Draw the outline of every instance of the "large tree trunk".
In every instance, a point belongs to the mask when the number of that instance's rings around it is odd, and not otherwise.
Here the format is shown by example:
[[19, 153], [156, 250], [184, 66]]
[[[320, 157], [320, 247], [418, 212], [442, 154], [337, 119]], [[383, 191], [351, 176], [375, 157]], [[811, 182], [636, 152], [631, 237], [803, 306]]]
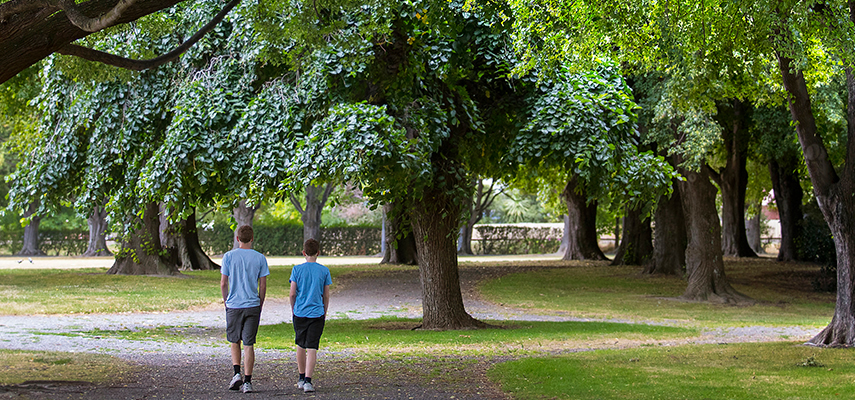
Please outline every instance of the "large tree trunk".
[[734, 290], [726, 279], [721, 243], [721, 229], [715, 203], [717, 191], [707, 175], [708, 169], [702, 169], [701, 173], [681, 169], [680, 173], [688, 179], [679, 183], [683, 204], [683, 209], [686, 220], [689, 240], [686, 255], [688, 286], [681, 299], [719, 303], [741, 303], [750, 302], [750, 298]]
[[233, 237], [233, 249], [237, 249], [239, 245], [237, 238], [237, 231], [240, 227], [245, 225], [252, 226], [255, 214], [259, 207], [259, 205], [251, 207], [247, 206], [246, 200], [241, 200], [238, 204], [238, 206], [233, 209], [233, 215], [236, 222]]
[[104, 256], [108, 256], [112, 255], [106, 244], [106, 235], [107, 223], [106, 219], [107, 213], [105, 209], [100, 206], [96, 206], [87, 220], [89, 229], [89, 236], [88, 247], [83, 256], [87, 257]]
[[461, 227], [458, 239], [457, 250], [458, 254], [465, 255], [475, 255], [471, 245], [473, 238], [474, 224], [468, 223]]
[[688, 243], [685, 218], [683, 213], [681, 191], [677, 180], [673, 180], [673, 192], [669, 198], [661, 198], [655, 213], [654, 249], [651, 261], [645, 265], [644, 273], [649, 274], [681, 275], [686, 262], [686, 250]]
[[[419, 268], [422, 287], [423, 329], [444, 330], [481, 328], [487, 325], [469, 316], [464, 307], [460, 284], [455, 240], [461, 211], [444, 189], [428, 189], [423, 197], [415, 202], [410, 213], [418, 251], [420, 257]], [[449, 183], [456, 179], [450, 174], [445, 174]]]
[[304, 209], [294, 195], [290, 196], [291, 202], [300, 213], [303, 224], [303, 240], [313, 239], [320, 240], [321, 238], [320, 228], [322, 211], [334, 187], [331, 183], [324, 186], [317, 186], [309, 185], [305, 186], [306, 202]]
[[724, 142], [727, 153], [726, 165], [720, 173], [717, 182], [721, 188], [723, 206], [722, 210], [723, 252], [725, 256], [742, 257], [756, 257], [757, 255], [751, 248], [747, 240], [745, 218], [745, 198], [748, 181], [747, 163], [748, 107], [739, 100], [734, 100], [732, 104], [720, 104], [718, 108], [720, 117], [725, 126], [724, 135]]
[[[842, 175], [839, 177], [827, 155], [827, 151], [821, 138], [817, 133], [817, 129], [811, 106], [810, 97], [804, 77], [800, 71], [793, 73], [792, 69], [794, 65], [791, 59], [779, 56], [778, 60], [784, 86], [790, 95], [789, 108], [796, 123], [796, 129], [819, 206], [828, 224], [834, 239], [837, 258], [837, 299], [833, 318], [828, 326], [807, 343], [815, 345], [852, 347], [855, 343], [855, 304], [852, 299], [855, 291], [852, 270], [855, 259], [855, 192], [855, 82], [851, 68], [846, 68], [846, 78], [848, 93], [848, 102], [847, 113], [848, 123], [846, 159]], [[850, 2], [851, 19], [855, 21], [855, 2]]]
[[566, 254], [570, 241], [570, 221], [569, 216], [565, 214], [563, 217], [563, 232], [562, 236], [561, 243], [557, 252], [559, 254]]
[[420, 264], [415, 239], [411, 227], [403, 225], [407, 222], [403, 216], [403, 209], [396, 209], [395, 205], [387, 204], [383, 206], [384, 215], [386, 215], [387, 227], [385, 234], [386, 250], [380, 264], [391, 264], [414, 265]]
[[30, 218], [30, 223], [24, 228], [23, 244], [22, 249], [15, 255], [30, 256], [42, 256], [46, 255], [39, 247], [39, 228], [41, 217], [35, 214], [39, 207], [39, 202], [34, 202], [29, 205], [28, 210], [24, 213], [24, 218]]
[[769, 161], [769, 167], [781, 228], [781, 237], [777, 261], [794, 261], [798, 259], [796, 244], [796, 239], [801, 236], [799, 221], [803, 220], [802, 206], [803, 194], [798, 175], [796, 160], [789, 160], [785, 159], [780, 162], [775, 160]]
[[626, 214], [623, 220], [624, 234], [611, 265], [643, 265], [651, 260], [653, 251], [653, 246], [652, 237], [653, 233], [649, 217], [643, 217], [641, 208], [637, 209], [631, 209], [627, 208]]
[[[73, 25], [64, 12], [46, 11], [46, 7], [39, 7], [28, 11], [16, 13], [10, 16], [8, 20], [0, 22], [0, 83], [7, 81], [21, 71], [43, 59], [66, 45], [90, 34]], [[148, 0], [137, 1], [123, 12], [121, 16], [113, 25], [130, 22], [144, 16], [170, 7], [180, 2], [180, 0]], [[90, 16], [99, 16], [113, 8], [119, 2], [115, 0], [90, 0], [77, 5], [84, 14]], [[0, 12], [4, 12], [13, 7], [17, 2], [6, 2], [0, 5]]]
[[195, 210], [189, 214], [187, 218], [169, 225], [165, 212], [162, 212], [160, 220], [161, 228], [161, 244], [168, 254], [171, 261], [175, 263], [182, 270], [214, 270], [221, 267], [212, 261], [207, 255], [201, 247], [198, 236]]
[[122, 249], [117, 256], [114, 265], [106, 272], [110, 274], [135, 275], [180, 275], [177, 264], [163, 254], [160, 238], [160, 230], [159, 207], [157, 203], [149, 202], [146, 206], [141, 220], [135, 221], [138, 225], [137, 229], [122, 243]]
[[567, 207], [570, 227], [568, 245], [563, 257], [564, 260], [608, 260], [598, 245], [596, 229], [597, 201], [588, 201], [586, 193], [578, 191], [578, 178], [575, 173], [562, 192], [562, 197]]

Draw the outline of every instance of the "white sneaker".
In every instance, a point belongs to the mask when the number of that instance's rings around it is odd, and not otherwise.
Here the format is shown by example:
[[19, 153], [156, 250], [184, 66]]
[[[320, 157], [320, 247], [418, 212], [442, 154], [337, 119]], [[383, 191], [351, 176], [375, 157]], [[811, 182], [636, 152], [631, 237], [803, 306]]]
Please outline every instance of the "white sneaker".
[[251, 382], [246, 382], [242, 384], [241, 388], [241, 392], [244, 393], [249, 393], [253, 392], [252, 386]]
[[303, 389], [303, 390], [305, 393], [314, 392], [315, 390], [312, 383], [308, 382], [304, 382]]
[[300, 379], [296, 384], [296, 386], [297, 388], [302, 390], [304, 387], [305, 381], [302, 379]]
[[236, 373], [231, 380], [228, 387], [229, 390], [239, 390], [243, 380], [240, 374], [241, 373]]

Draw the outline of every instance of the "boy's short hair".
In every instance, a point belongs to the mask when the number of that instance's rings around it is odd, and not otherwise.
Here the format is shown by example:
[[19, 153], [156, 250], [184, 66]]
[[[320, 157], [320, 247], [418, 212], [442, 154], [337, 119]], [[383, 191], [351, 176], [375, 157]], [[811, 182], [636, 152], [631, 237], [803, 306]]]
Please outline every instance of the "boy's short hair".
[[304, 242], [303, 250], [307, 256], [315, 256], [319, 255], [320, 247], [319, 243], [316, 239], [310, 238]]
[[254, 237], [254, 232], [252, 227], [248, 225], [243, 225], [238, 228], [237, 233], [238, 240], [243, 243], [249, 243], [253, 241]]

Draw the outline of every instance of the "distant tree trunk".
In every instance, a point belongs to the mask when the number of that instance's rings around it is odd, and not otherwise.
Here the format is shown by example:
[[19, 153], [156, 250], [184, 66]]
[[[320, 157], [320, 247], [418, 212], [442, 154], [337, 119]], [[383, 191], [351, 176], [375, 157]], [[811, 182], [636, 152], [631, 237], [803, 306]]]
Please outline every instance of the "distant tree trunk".
[[681, 275], [686, 262], [686, 250], [688, 243], [685, 220], [682, 207], [682, 202], [679, 183], [674, 179], [673, 184], [673, 192], [669, 198], [661, 197], [654, 216], [655, 224], [653, 254], [650, 262], [646, 264], [643, 272], [647, 274]]
[[799, 221], [803, 219], [802, 207], [803, 193], [797, 171], [798, 165], [796, 160], [785, 159], [780, 162], [776, 160], [769, 161], [769, 167], [781, 229], [781, 237], [777, 261], [794, 261], [798, 259], [798, 255], [796, 247], [796, 239], [801, 236]]
[[168, 254], [172, 262], [176, 263], [181, 270], [214, 270], [221, 267], [211, 260], [201, 247], [198, 236], [195, 210], [190, 213], [186, 219], [177, 222], [173, 224], [169, 224], [165, 212], [161, 213], [160, 221], [161, 225], [161, 244]]
[[758, 255], [751, 249], [746, 235], [745, 212], [745, 197], [748, 183], [747, 160], [747, 143], [749, 112], [749, 107], [740, 100], [733, 100], [731, 104], [724, 103], [718, 104], [719, 115], [725, 128], [724, 133], [724, 143], [727, 153], [726, 166], [717, 174], [712, 175], [721, 188], [722, 202], [723, 255], [727, 256], [740, 257], [754, 257]]
[[[422, 287], [423, 328], [435, 330], [469, 329], [486, 327], [486, 324], [475, 319], [466, 312], [462, 298], [455, 241], [461, 212], [460, 207], [449, 193], [448, 187], [455, 188], [465, 185], [457, 176], [460, 167], [453, 163], [458, 158], [454, 144], [444, 143], [432, 162], [447, 186], [443, 187], [437, 184], [425, 189], [423, 196], [415, 201], [410, 214], [419, 256], [419, 268]], [[451, 130], [460, 130], [458, 126]]]
[[560, 246], [559, 247], [558, 254], [565, 254], [569, 246], [570, 236], [570, 223], [569, 216], [565, 214], [563, 217], [563, 232]]
[[259, 205], [251, 207], [247, 206], [246, 200], [240, 200], [237, 207], [233, 208], [233, 215], [236, 222], [233, 238], [233, 249], [237, 249], [239, 245], [237, 238], [237, 230], [242, 226], [247, 225], [251, 227], [253, 224], [254, 217], [256, 212], [259, 208]]
[[[390, 204], [386, 204], [383, 208], [387, 223], [386, 235], [384, 239], [387, 245], [381, 264], [390, 264], [417, 265], [419, 261], [415, 240], [411, 227], [405, 226], [406, 220], [403, 216], [404, 210], [396, 210], [394, 205]], [[403, 232], [405, 232], [399, 240], [397, 236]]]
[[747, 237], [750, 245], [757, 254], [766, 254], [765, 249], [763, 248], [761, 235], [762, 233], [762, 210], [758, 206], [758, 211], [755, 216], [747, 221]]
[[177, 264], [164, 255], [160, 239], [160, 230], [159, 207], [157, 203], [151, 202], [146, 204], [146, 206], [141, 219], [133, 222], [139, 224], [136, 230], [122, 242], [122, 248], [113, 265], [106, 273], [110, 274], [135, 275], [180, 275]]
[[475, 188], [472, 200], [469, 207], [469, 217], [466, 221], [465, 225], [461, 227], [457, 250], [459, 254], [474, 255], [471, 245], [474, 227], [482, 218], [485, 212], [492, 204], [495, 199], [502, 191], [494, 192], [495, 180], [486, 188], [482, 179], [476, 179], [474, 183]]
[[577, 191], [578, 185], [578, 178], [575, 174], [568, 183], [562, 193], [562, 197], [567, 205], [570, 228], [568, 245], [563, 257], [564, 260], [603, 260], [607, 259], [598, 245], [596, 226], [597, 201], [588, 201], [586, 193]]
[[35, 214], [39, 207], [39, 203], [37, 201], [30, 204], [24, 215], [24, 218], [30, 218], [29, 224], [24, 228], [23, 245], [21, 250], [15, 255], [30, 256], [42, 256], [46, 255], [39, 247], [39, 227], [42, 217], [33, 214]]
[[624, 234], [611, 265], [643, 265], [651, 260], [653, 252], [653, 246], [652, 237], [653, 233], [649, 217], [645, 217], [642, 221], [642, 209], [627, 209], [624, 219]]
[[107, 213], [105, 209], [100, 206], [96, 206], [87, 220], [89, 229], [89, 236], [88, 247], [83, 256], [87, 257], [102, 256], [108, 256], [112, 255], [106, 244], [106, 235], [107, 223], [106, 219]]
[[717, 191], [707, 174], [709, 169], [705, 168], [700, 173], [683, 169], [679, 171], [687, 180], [680, 183], [681, 195], [689, 240], [686, 255], [688, 285], [681, 299], [719, 303], [743, 303], [752, 301], [748, 297], [733, 289], [726, 278], [722, 256], [721, 237], [721, 229], [715, 203]]
[[303, 241], [313, 238], [320, 241], [321, 237], [320, 229], [322, 212], [325, 205], [335, 186], [331, 183], [324, 186], [315, 186], [309, 185], [305, 186], [306, 198], [306, 205], [304, 210], [299, 201], [292, 195], [289, 196], [292, 203], [301, 215], [301, 219], [303, 223]]

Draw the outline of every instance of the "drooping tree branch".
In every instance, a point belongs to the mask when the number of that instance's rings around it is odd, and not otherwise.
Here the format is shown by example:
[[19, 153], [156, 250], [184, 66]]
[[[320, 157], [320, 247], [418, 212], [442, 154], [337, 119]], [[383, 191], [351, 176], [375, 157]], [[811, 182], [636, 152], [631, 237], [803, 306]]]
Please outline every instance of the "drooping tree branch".
[[76, 26], [82, 30], [88, 32], [95, 32], [101, 30], [114, 24], [128, 7], [134, 4], [137, 0], [119, 0], [115, 7], [114, 7], [99, 17], [95, 18], [88, 17], [81, 12], [73, 1], [69, 0], [58, 0], [59, 7], [65, 12], [69, 20]]
[[99, 62], [117, 67], [136, 71], [140, 71], [156, 67], [175, 60], [208, 33], [214, 29], [225, 17], [241, 0], [231, 0], [217, 15], [189, 39], [171, 51], [158, 57], [145, 60], [137, 60], [123, 57], [73, 44], [68, 44], [56, 51], [61, 54], [79, 57], [90, 61]]

